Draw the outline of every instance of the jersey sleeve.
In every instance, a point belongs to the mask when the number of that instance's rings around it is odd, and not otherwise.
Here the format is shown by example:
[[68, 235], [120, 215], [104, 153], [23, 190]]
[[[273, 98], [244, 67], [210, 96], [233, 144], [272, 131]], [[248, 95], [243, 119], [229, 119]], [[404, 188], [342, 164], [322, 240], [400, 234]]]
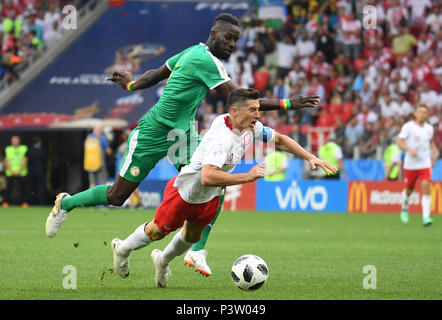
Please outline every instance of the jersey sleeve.
[[430, 136], [430, 142], [434, 137], [434, 127], [430, 125], [429, 129], [430, 127], [430, 133], [431, 131]]
[[213, 89], [222, 84], [230, 80], [229, 76], [221, 62], [215, 57], [209, 53], [205, 53], [200, 59], [194, 59], [195, 73], [199, 80], [206, 85], [209, 89]]
[[266, 143], [274, 142], [275, 136], [275, 131], [269, 127], [265, 126], [259, 121], [257, 121], [255, 127], [254, 131], [255, 135], [255, 139], [262, 141]]
[[401, 130], [398, 136], [398, 138], [403, 139], [404, 139], [404, 140], [408, 138], [409, 134], [409, 129], [408, 131], [409, 126], [406, 124], [403, 126], [402, 126]]
[[175, 68], [176, 64], [180, 58], [182, 56], [183, 52], [180, 52], [167, 60], [165, 64], [166, 64], [167, 68], [171, 71]]

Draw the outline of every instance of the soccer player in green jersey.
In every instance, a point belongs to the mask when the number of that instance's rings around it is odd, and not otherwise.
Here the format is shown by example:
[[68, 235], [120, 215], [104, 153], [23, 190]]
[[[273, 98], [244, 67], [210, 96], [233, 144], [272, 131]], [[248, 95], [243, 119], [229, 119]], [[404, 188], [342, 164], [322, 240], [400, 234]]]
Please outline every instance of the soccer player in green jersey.
[[[230, 14], [223, 13], [216, 18], [206, 44], [201, 43], [190, 47], [167, 60], [161, 67], [145, 72], [136, 82], [129, 72], [116, 72], [108, 79], [128, 91], [132, 91], [149, 88], [163, 80], [168, 79], [160, 100], [142, 119], [129, 136], [127, 149], [120, 168], [120, 172], [113, 185], [100, 185], [71, 196], [64, 192], [57, 195], [54, 206], [46, 221], [46, 234], [50, 237], [54, 237], [71, 210], [77, 207], [87, 207], [99, 205], [108, 205], [121, 206], [155, 166], [159, 160], [168, 155], [173, 157], [176, 144], [176, 133], [182, 133], [180, 141], [186, 141], [186, 146], [193, 141], [194, 150], [199, 142], [198, 134], [190, 126], [195, 116], [198, 107], [210, 89], [214, 89], [227, 99], [230, 92], [237, 88], [228, 75], [219, 59], [227, 60], [235, 49], [240, 33], [237, 18]], [[260, 111], [275, 110], [300, 109], [306, 107], [317, 107], [319, 96], [298, 96], [290, 99], [279, 100], [259, 99]], [[195, 244], [191, 252], [199, 252], [194, 257], [186, 255], [185, 261], [202, 274], [210, 275], [210, 269], [205, 262], [205, 253], [204, 246], [211, 228], [217, 217], [207, 227], [200, 242]], [[193, 150], [189, 150], [185, 156], [181, 155], [174, 161], [178, 169], [189, 162]], [[221, 210], [221, 202], [218, 212]]]

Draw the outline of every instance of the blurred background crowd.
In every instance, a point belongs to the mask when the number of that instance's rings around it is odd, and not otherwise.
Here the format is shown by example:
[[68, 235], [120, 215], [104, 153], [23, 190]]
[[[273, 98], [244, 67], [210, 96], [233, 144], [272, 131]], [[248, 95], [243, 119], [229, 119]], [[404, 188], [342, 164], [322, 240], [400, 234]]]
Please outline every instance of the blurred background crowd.
[[20, 78], [20, 73], [34, 61], [40, 57], [43, 51], [52, 47], [61, 38], [63, 13], [62, 10], [65, 5], [71, 4], [79, 8], [85, 4], [88, 0], [53, 0], [49, 1], [39, 0], [0, 0], [0, 91]]

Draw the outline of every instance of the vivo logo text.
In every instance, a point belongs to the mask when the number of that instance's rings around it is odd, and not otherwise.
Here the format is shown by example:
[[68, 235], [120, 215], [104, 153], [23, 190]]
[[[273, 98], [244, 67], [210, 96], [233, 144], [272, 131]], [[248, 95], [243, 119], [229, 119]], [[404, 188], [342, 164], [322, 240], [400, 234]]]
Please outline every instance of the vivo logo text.
[[280, 187], [278, 185], [275, 189], [276, 194], [278, 203], [281, 209], [284, 210], [288, 208], [292, 210], [299, 209], [304, 210], [310, 205], [312, 209], [317, 211], [324, 210], [327, 204], [328, 200], [328, 195], [326, 189], [322, 186], [318, 186], [308, 187], [304, 196], [301, 190], [297, 185], [296, 181], [293, 181], [290, 187], [289, 187], [284, 196]]

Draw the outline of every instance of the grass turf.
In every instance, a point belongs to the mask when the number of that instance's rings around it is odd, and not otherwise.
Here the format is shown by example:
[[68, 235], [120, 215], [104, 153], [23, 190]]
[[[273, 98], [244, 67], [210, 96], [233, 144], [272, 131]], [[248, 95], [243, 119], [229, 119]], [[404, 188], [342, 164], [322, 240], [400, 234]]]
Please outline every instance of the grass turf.
[[[153, 283], [154, 269], [150, 259], [150, 251], [155, 248], [163, 249], [171, 239], [171, 235], [162, 240], [131, 254], [131, 273], [128, 279], [122, 279], [112, 271], [113, 266], [110, 242], [115, 237], [125, 238], [140, 224], [153, 218], [154, 210], [84, 209], [75, 209], [64, 224], [59, 234], [53, 239], [47, 238], [44, 232], [44, 224], [50, 208], [0, 208], [0, 299], [167, 299], [210, 300], [225, 299], [229, 300], [304, 299], [442, 299], [442, 216], [432, 215], [435, 223], [430, 227], [421, 227], [421, 215], [411, 215], [409, 225], [403, 225], [399, 220], [399, 215], [377, 214], [310, 214], [271, 212], [223, 212], [216, 223], [206, 247], [209, 253], [207, 260], [212, 270], [212, 276], [206, 279], [184, 265], [182, 256], [174, 260], [171, 265], [172, 274], [167, 289], [156, 289]], [[249, 252], [261, 256], [269, 265], [269, 280], [260, 290], [247, 292], [235, 288], [230, 276], [231, 267], [236, 258]], [[67, 265], [73, 265], [77, 271], [77, 290], [67, 290], [63, 288], [63, 268]], [[376, 269], [376, 289], [363, 289], [363, 267], [372, 264]]]

